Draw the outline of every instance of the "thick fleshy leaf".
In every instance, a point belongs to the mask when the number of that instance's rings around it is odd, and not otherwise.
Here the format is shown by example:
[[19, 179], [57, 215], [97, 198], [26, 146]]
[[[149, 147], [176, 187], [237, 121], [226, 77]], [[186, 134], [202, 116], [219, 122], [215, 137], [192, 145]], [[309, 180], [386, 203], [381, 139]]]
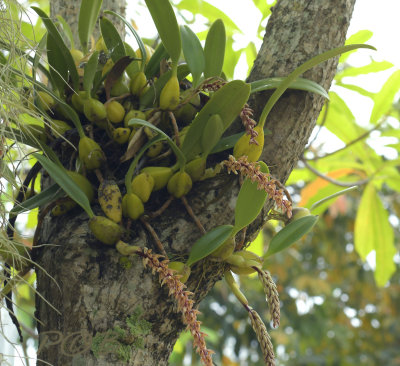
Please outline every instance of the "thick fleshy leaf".
[[122, 39], [114, 25], [110, 20], [103, 16], [100, 20], [100, 27], [104, 42], [109, 52], [114, 63], [118, 61], [122, 57], [126, 56], [126, 53], [123, 40]]
[[396, 249], [394, 245], [394, 236], [393, 229], [390, 224], [388, 212], [384, 207], [375, 189], [373, 183], [369, 183], [365, 188], [357, 213], [355, 224], [354, 237], [355, 248], [363, 260], [365, 261], [369, 253], [375, 250], [376, 266], [374, 275], [376, 281], [379, 286], [384, 286], [395, 271], [396, 267], [393, 258], [396, 253]]
[[318, 219], [318, 216], [309, 215], [301, 218], [290, 223], [278, 232], [272, 239], [269, 245], [268, 251], [265, 256], [267, 257], [271, 255], [281, 251], [285, 249], [296, 242], [304, 235], [308, 233], [316, 223]]
[[208, 256], [222, 245], [232, 236], [233, 226], [231, 225], [223, 225], [215, 228], [209, 231], [199, 239], [195, 243], [192, 248], [188, 259], [186, 263], [189, 267], [198, 261]]
[[181, 51], [181, 39], [179, 27], [172, 7], [169, 0], [145, 0], [145, 2], [151, 15], [163, 44], [170, 56], [173, 64], [177, 66]]
[[144, 69], [145, 61], [147, 57], [147, 52], [144, 44], [140, 36], [139, 35], [130, 23], [123, 17], [119, 14], [113, 11], [106, 10], [104, 13], [113, 15], [117, 17], [124, 22], [134, 36], [138, 44], [139, 48], [140, 49], [142, 58], [141, 59], [142, 70]]
[[80, 10], [78, 24], [78, 33], [81, 45], [85, 54], [88, 50], [89, 41], [97, 21], [102, 3], [102, 0], [82, 0], [80, 7]]
[[70, 43], [71, 49], [74, 49], [75, 47], [73, 36], [73, 34], [70, 27], [63, 17], [61, 15], [57, 15], [57, 18], [60, 24], [65, 35], [68, 39]]
[[201, 43], [196, 35], [187, 25], [181, 27], [182, 46], [185, 59], [187, 63], [191, 73], [193, 77], [193, 87], [197, 86], [199, 79], [204, 70], [205, 65], [204, 52]]
[[95, 216], [92, 210], [88, 199], [86, 195], [76, 183], [70, 178], [65, 169], [54, 163], [50, 160], [44, 156], [34, 153], [33, 156], [39, 161], [42, 166], [49, 174], [54, 181], [64, 190], [67, 195], [71, 198], [85, 210], [89, 217]]
[[312, 211], [323, 204], [326, 203], [331, 200], [340, 196], [356, 189], [358, 189], [358, 186], [353, 186], [340, 191], [333, 194], [331, 194], [323, 198], [312, 204], [310, 211]]
[[244, 105], [248, 99], [250, 91], [250, 85], [238, 80], [231, 81], [214, 93], [210, 99], [193, 120], [187, 133], [181, 148], [188, 161], [192, 160], [197, 155], [201, 154], [203, 150], [202, 148], [201, 139], [206, 124], [210, 117], [215, 114], [219, 114], [224, 124], [224, 131], [228, 128], [233, 121], [239, 114]]
[[148, 63], [145, 69], [145, 74], [147, 79], [149, 79], [153, 77], [159, 73], [160, 69], [160, 62], [164, 59], [168, 59], [169, 55], [167, 51], [162, 43], [160, 43], [155, 50]]
[[370, 122], [374, 124], [378, 122], [386, 113], [388, 113], [392, 106], [394, 99], [400, 88], [400, 70], [396, 71], [390, 76], [381, 89], [374, 97], [374, 105], [373, 109], [371, 113]]
[[[328, 99], [329, 99], [329, 95], [325, 89], [314, 81], [302, 78], [298, 78], [290, 84], [289, 89], [293, 89], [302, 90], [315, 93], [320, 95]], [[276, 89], [285, 78], [281, 77], [275, 77], [273, 78], [268, 78], [255, 81], [250, 83], [251, 87], [251, 94], [256, 92], [273, 89]]]
[[[367, 42], [372, 36], [373, 32], [369, 30], [361, 30], [352, 35], [346, 40], [345, 45], [355, 44], [359, 44]], [[356, 51], [354, 50], [352, 51], [351, 51], [341, 55], [339, 59], [339, 63], [341, 63], [345, 62], [350, 55]]]
[[219, 77], [221, 74], [224, 61], [225, 54], [226, 36], [224, 24], [221, 19], [217, 19], [212, 25], [209, 30], [206, 40], [204, 48], [205, 65], [204, 72], [204, 77], [207, 78], [215, 76]]
[[49, 71], [51, 76], [51, 80], [52, 86], [54, 90], [58, 89], [60, 95], [64, 95], [65, 91], [65, 87], [68, 82], [68, 69], [63, 56], [59, 49], [58, 44], [49, 33], [47, 36], [47, 57], [49, 65]]
[[42, 206], [59, 198], [65, 195], [65, 192], [60, 188], [58, 184], [54, 184], [41, 192], [26, 200], [19, 205], [15, 206], [10, 212], [10, 217], [36, 208]]
[[83, 85], [85, 91], [90, 95], [93, 86], [93, 82], [95, 75], [97, 71], [98, 61], [99, 52], [95, 51], [90, 57], [84, 68]]
[[[51, 36], [54, 40], [58, 47], [60, 54], [64, 57], [64, 62], [68, 70], [68, 74], [71, 79], [74, 90], [78, 90], [79, 86], [79, 78], [75, 63], [71, 54], [69, 50], [65, 44], [59, 32], [54, 24], [45, 12], [36, 6], [31, 8], [39, 15], [43, 22], [48, 32], [48, 37]], [[68, 81], [68, 77], [65, 79]]]
[[264, 108], [260, 117], [260, 124], [264, 125], [266, 119], [269, 113], [277, 101], [290, 85], [296, 79], [302, 74], [317, 65], [329, 59], [349, 51], [360, 48], [365, 48], [373, 50], [377, 50], [373, 46], [361, 44], [354, 44], [352, 45], [344, 46], [332, 49], [316, 56], [307, 61], [298, 67], [286, 77], [284, 81], [280, 85], [271, 96], [268, 101]]
[[[268, 195], [266, 191], [262, 189], [258, 189], [258, 185], [257, 181], [253, 182], [248, 178], [246, 178], [240, 189], [237, 200], [235, 210], [235, 223], [233, 231], [235, 234], [255, 220], [255, 219], [259, 214], [263, 207], [265, 202]], [[269, 173], [269, 168], [263, 161], [258, 162], [260, 167], [260, 171], [264, 173]]]

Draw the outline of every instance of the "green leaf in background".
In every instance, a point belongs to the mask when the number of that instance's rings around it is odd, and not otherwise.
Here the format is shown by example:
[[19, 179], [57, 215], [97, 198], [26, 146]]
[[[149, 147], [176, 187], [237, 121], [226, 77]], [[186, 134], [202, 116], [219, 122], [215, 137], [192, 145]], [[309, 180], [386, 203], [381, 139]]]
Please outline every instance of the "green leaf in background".
[[68, 39], [70, 43], [71, 49], [75, 49], [75, 47], [73, 35], [70, 27], [63, 17], [61, 15], [57, 15], [57, 18], [60, 24], [65, 35]]
[[0, 177], [3, 178], [15, 188], [18, 188], [18, 186], [17, 182], [15, 178], [15, 174], [12, 172], [8, 166], [6, 161], [2, 158], [1, 160], [0, 158]]
[[110, 20], [103, 16], [100, 20], [100, 26], [102, 35], [106, 46], [109, 52], [114, 63], [118, 61], [122, 57], [126, 56], [126, 53], [123, 40], [121, 38], [118, 31]]
[[145, 0], [145, 2], [151, 15], [163, 44], [170, 56], [173, 64], [176, 68], [181, 52], [181, 39], [179, 27], [172, 7], [169, 0]]
[[58, 184], [54, 184], [41, 192], [26, 200], [19, 205], [15, 206], [10, 212], [10, 217], [36, 208], [46, 204], [64, 196], [65, 192], [62, 190]]
[[[302, 90], [315, 93], [320, 95], [329, 100], [329, 95], [325, 89], [320, 85], [314, 81], [303, 78], [298, 78], [289, 85], [288, 89], [295, 89]], [[271, 78], [261, 79], [250, 83], [251, 87], [251, 94], [256, 92], [278, 88], [279, 86], [285, 78], [283, 77], [275, 77]]]
[[85, 91], [90, 95], [93, 86], [93, 82], [95, 75], [97, 71], [98, 61], [99, 51], [94, 51], [96, 52], [93, 52], [89, 59], [84, 68], [83, 85]]
[[[45, 25], [48, 32], [48, 37], [52, 36], [59, 50], [59, 52], [63, 57], [63, 62], [66, 66], [68, 70], [69, 76], [71, 78], [72, 84], [74, 90], [79, 90], [79, 78], [75, 63], [71, 54], [69, 50], [65, 44], [59, 32], [54, 24], [44, 11], [39, 8], [35, 7], [31, 7], [40, 17]], [[64, 80], [68, 81], [69, 79], [68, 77]]]
[[[323, 204], [331, 200], [356, 189], [358, 189], [358, 186], [352, 186], [354, 187], [347, 188], [343, 190], [341, 190], [335, 193], [325, 197], [312, 204], [310, 211], [312, 211]], [[330, 205], [333, 203], [329, 202]]]
[[375, 95], [374, 100], [374, 105], [373, 109], [371, 113], [370, 122], [374, 124], [378, 122], [384, 115], [388, 113], [392, 106], [393, 101], [395, 96], [398, 92], [400, 88], [400, 70], [397, 70], [391, 75], [382, 87], [380, 91]]
[[217, 249], [224, 244], [226, 240], [232, 236], [233, 226], [231, 225], [223, 225], [214, 228], [208, 232], [195, 242], [192, 248], [188, 259], [186, 264], [189, 266], [206, 257]]
[[368, 97], [372, 99], [374, 98], [375, 94], [375, 93], [369, 91], [359, 86], [352, 84], [344, 83], [340, 82], [336, 82], [336, 85], [347, 89], [358, 93], [361, 95]]
[[[235, 223], [233, 231], [234, 235], [242, 229], [247, 226], [256, 219], [264, 205], [266, 199], [268, 195], [264, 189], [258, 189], [258, 182], [256, 181], [252, 182], [250, 178], [246, 178], [240, 189], [237, 200], [235, 210]], [[263, 162], [259, 160], [260, 171], [264, 173], [269, 173], [269, 169], [267, 165]]]
[[[142, 58], [141, 67], [141, 71], [144, 71], [145, 61], [147, 57], [147, 52], [144, 44], [140, 36], [139, 35], [130, 23], [123, 17], [119, 14], [113, 11], [112, 11], [107, 10], [103, 12], [106, 14], [110, 14], [115, 16], [125, 23], [125, 24], [129, 29], [135, 38], [138, 44], [139, 48], [141, 52], [141, 60]], [[129, 50], [129, 54], [126, 49], [127, 55], [132, 56], [133, 56]]]
[[223, 66], [225, 54], [226, 34], [224, 24], [221, 19], [217, 19], [212, 25], [209, 30], [206, 40], [204, 48], [205, 65], [204, 72], [204, 77], [207, 78], [215, 76], [219, 77], [221, 74]]
[[339, 81], [343, 78], [346, 77], [352, 77], [360, 75], [362, 75], [370, 73], [374, 73], [386, 70], [394, 66], [391, 62], [383, 61], [379, 62], [375, 61], [371, 61], [369, 64], [361, 67], [347, 67], [341, 71], [336, 74], [335, 79]]
[[[345, 45], [355, 44], [359, 44], [367, 42], [372, 36], [373, 32], [369, 30], [361, 30], [356, 33], [352, 35], [346, 40]], [[355, 52], [355, 50], [344, 54], [342, 54], [339, 59], [339, 64], [345, 62], [350, 55]]]
[[176, 6], [178, 9], [187, 10], [193, 14], [198, 14], [203, 16], [211, 22], [215, 21], [217, 19], [222, 19], [224, 23], [229, 31], [229, 33], [238, 32], [242, 33], [239, 27], [234, 23], [230, 17], [226, 15], [223, 11], [205, 1], [199, 0], [181, 0]]
[[88, 50], [89, 41], [93, 31], [99, 15], [101, 6], [102, 4], [102, 0], [82, 0], [80, 8], [78, 24], [78, 33], [81, 45], [84, 53], [87, 54]]
[[71, 198], [84, 209], [91, 219], [94, 215], [92, 210], [88, 199], [86, 195], [76, 183], [70, 178], [65, 169], [54, 163], [50, 160], [44, 156], [36, 153], [32, 155], [39, 161], [42, 166], [49, 174], [60, 187], [64, 190], [67, 195]]
[[268, 250], [265, 257], [268, 257], [287, 248], [291, 245], [298, 241], [302, 236], [309, 232], [316, 223], [318, 219], [318, 216], [309, 215], [311, 216], [306, 216], [292, 222], [291, 222], [278, 232], [272, 239], [269, 245]]
[[376, 269], [374, 273], [375, 279], [378, 286], [384, 286], [395, 271], [396, 267], [393, 258], [397, 251], [394, 245], [394, 236], [393, 229], [390, 224], [388, 219], [389, 214], [383, 205], [375, 189], [373, 183], [369, 183], [366, 187], [362, 196], [360, 204], [358, 208], [355, 224], [354, 237], [354, 243], [357, 251], [361, 258], [365, 261], [369, 253], [375, 250], [376, 262]]
[[201, 76], [204, 70], [205, 65], [204, 52], [201, 43], [196, 35], [189, 27], [185, 25], [180, 27], [180, 29], [182, 40], [182, 47], [184, 56], [192, 75], [193, 79], [192, 87], [196, 87]]
[[203, 131], [210, 117], [215, 114], [219, 114], [224, 124], [224, 130], [226, 130], [233, 121], [239, 114], [245, 103], [247, 102], [250, 91], [250, 85], [239, 80], [235, 80], [226, 84], [212, 95], [210, 99], [193, 120], [186, 135], [181, 148], [187, 159], [189, 161], [202, 152], [201, 138], [203, 134]]

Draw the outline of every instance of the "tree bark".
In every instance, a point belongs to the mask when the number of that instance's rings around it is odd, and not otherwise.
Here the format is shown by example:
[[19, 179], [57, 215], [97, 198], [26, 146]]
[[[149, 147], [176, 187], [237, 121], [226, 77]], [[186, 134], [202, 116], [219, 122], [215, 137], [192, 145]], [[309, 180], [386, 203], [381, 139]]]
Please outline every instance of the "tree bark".
[[[80, 9], [80, 4], [81, 2], [65, 0], [50, 0], [50, 15], [51, 19], [56, 20], [56, 15], [61, 15], [66, 21], [70, 26], [73, 33], [74, 38], [74, 42], [77, 48], [79, 48], [80, 42], [77, 30], [78, 26], [79, 13]], [[103, 10], [111, 10], [125, 16], [126, 0], [103, 0], [101, 8]], [[125, 35], [125, 26], [122, 21], [121, 21], [115, 17], [113, 17], [112, 21], [121, 35]], [[96, 26], [93, 33], [94, 39], [97, 40], [100, 34], [99, 26]]]
[[[115, 249], [100, 244], [90, 233], [86, 214], [77, 209], [60, 218], [45, 217], [40, 237], [41, 248], [36, 250], [38, 291], [56, 308], [57, 312], [38, 296], [37, 301], [37, 316], [40, 321], [39, 328], [40, 340], [38, 357], [54, 365], [138, 365], [144, 366], [167, 365], [169, 355], [178, 336], [184, 327], [175, 305], [165, 288], [160, 287], [156, 276], [146, 269], [138, 258], [133, 258], [128, 265]], [[279, 0], [267, 25], [265, 38], [250, 76], [249, 81], [272, 76], [286, 76], [296, 67], [313, 56], [329, 49], [343, 45], [355, 0], [322, 1], [318, 0]], [[266, 141], [263, 157], [276, 177], [285, 181], [305, 146], [323, 104], [322, 97], [303, 92], [287, 92], [268, 117], [267, 126], [272, 132]], [[214, 179], [197, 183], [187, 197], [195, 213], [207, 231], [218, 225], [232, 223], [239, 184], [234, 177], [222, 174]], [[202, 235], [187, 213], [181, 201], [176, 199], [162, 215], [151, 221], [152, 225], [172, 260], [185, 260], [194, 242]], [[110, 330], [127, 329], [128, 317], [139, 309], [143, 309], [143, 318], [151, 324], [150, 333], [138, 335], [143, 341], [143, 348], [119, 343], [118, 347], [128, 346], [128, 361], [122, 361], [115, 348], [110, 354], [103, 348], [96, 356], [89, 349], [79, 354], [78, 350], [85, 349], [77, 334], [67, 337], [70, 333], [84, 331], [90, 341]], [[197, 304], [222, 276], [223, 266], [204, 260], [195, 265], [187, 285]], [[312, 70], [305, 75], [328, 89], [335, 73], [337, 64], [336, 58]], [[124, 239], [130, 244], [156, 249], [152, 238], [140, 223], [132, 224], [129, 234]], [[250, 100], [257, 119], [269, 95], [263, 92]], [[167, 193], [160, 192], [149, 207], [149, 211], [158, 208], [167, 198]], [[262, 226], [265, 217], [261, 216], [248, 230], [248, 238], [252, 237]], [[60, 331], [52, 334], [53, 346], [45, 334], [50, 331]]]

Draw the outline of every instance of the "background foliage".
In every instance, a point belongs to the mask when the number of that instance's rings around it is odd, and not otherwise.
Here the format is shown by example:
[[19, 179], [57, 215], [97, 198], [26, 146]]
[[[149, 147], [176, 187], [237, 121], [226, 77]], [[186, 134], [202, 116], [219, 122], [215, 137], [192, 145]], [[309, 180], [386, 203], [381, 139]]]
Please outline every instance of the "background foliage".
[[[271, 332], [279, 363], [287, 365], [400, 365], [400, 359], [397, 349], [400, 342], [400, 286], [398, 266], [400, 195], [399, 151], [400, 147], [398, 92], [400, 88], [400, 70], [395, 70], [389, 62], [371, 60], [363, 66], [352, 66], [350, 55], [341, 57], [338, 71], [330, 97], [320, 116], [313, 138], [288, 182], [299, 205], [310, 208], [319, 200], [355, 184], [358, 188], [324, 203], [312, 212], [321, 218], [312, 233], [287, 250], [267, 259], [265, 265], [277, 282], [282, 304], [281, 327]], [[262, 365], [257, 342], [245, 312], [223, 283], [218, 283], [214, 290], [201, 305], [204, 325], [212, 348], [218, 352], [216, 360], [223, 365]], [[240, 57], [244, 54], [249, 70], [256, 55], [256, 45], [253, 41], [238, 49], [235, 39], [242, 30], [216, 6], [204, 1], [175, 1], [181, 24], [185, 21], [199, 25], [199, 40], [204, 41], [206, 33], [200, 24], [210, 24], [217, 18], [223, 19], [226, 28], [227, 44], [223, 71], [232, 80]], [[22, 155], [18, 150], [10, 150], [1, 161], [1, 203], [6, 209], [10, 207], [14, 190], [33, 162], [32, 157], [19, 162]], [[26, 339], [35, 339], [34, 300], [32, 285], [35, 279], [35, 274], [29, 274], [14, 292], [14, 300], [18, 306], [18, 315], [23, 326]], [[44, 31], [42, 23], [29, 12], [24, 15], [17, 3], [9, 1], [9, 13], [17, 23], [22, 17], [21, 30], [24, 38], [17, 41], [20, 46], [26, 45], [26, 41], [40, 39]], [[268, 317], [263, 290], [255, 278], [242, 277], [240, 281], [248, 299], [264, 318]], [[183, 333], [170, 360], [172, 365], [197, 364], [197, 357], [191, 354], [190, 335]], [[355, 94], [367, 103], [374, 103], [368, 122], [360, 120], [348, 96]], [[28, 246], [36, 223], [36, 212], [32, 211], [19, 221], [19, 230]], [[363, 86], [362, 77], [377, 78], [382, 70], [389, 70], [391, 74], [379, 92], [372, 92]], [[261, 253], [279, 227], [271, 221], [253, 245], [253, 251]], [[262, 38], [265, 22], [272, 5], [264, 1], [252, 0], [263, 16], [255, 38]], [[372, 34], [364, 29], [348, 38], [348, 43], [366, 43]], [[2, 74], [13, 55], [3, 52], [1, 56]], [[48, 13], [48, 2], [35, 0], [36, 5]], [[341, 148], [333, 153], [329, 139], [334, 139]], [[19, 58], [13, 58], [14, 66]], [[26, 343], [22, 349], [26, 353]]]

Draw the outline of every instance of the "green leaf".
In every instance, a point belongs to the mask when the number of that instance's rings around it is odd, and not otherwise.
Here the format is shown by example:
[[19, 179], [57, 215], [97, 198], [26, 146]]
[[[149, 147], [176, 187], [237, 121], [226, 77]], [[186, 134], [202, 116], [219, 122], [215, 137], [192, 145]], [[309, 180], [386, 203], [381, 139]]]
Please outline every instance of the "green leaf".
[[102, 35], [106, 46], [109, 52], [114, 63], [118, 61], [122, 57], [126, 56], [126, 53], [123, 40], [121, 38], [118, 31], [110, 20], [103, 16], [100, 19], [100, 26]]
[[222, 11], [216, 7], [205, 1], [201, 0], [182, 0], [176, 5], [178, 9], [182, 9], [187, 10], [193, 14], [198, 14], [203, 16], [211, 22], [215, 21], [217, 19], [222, 19], [227, 28], [232, 33], [238, 33], [236, 32], [242, 33], [239, 27], [233, 22], [231, 18]]
[[231, 225], [223, 225], [214, 228], [208, 232], [195, 242], [192, 248], [188, 259], [186, 263], [189, 266], [191, 266], [198, 261], [206, 257], [217, 249], [222, 245], [232, 236], [233, 226]]
[[20, 142], [27, 145], [35, 148], [42, 151], [49, 157], [54, 161], [61, 165], [57, 156], [51, 148], [47, 145], [34, 138], [34, 137], [27, 134], [23, 134], [20, 130], [12, 129], [14, 128], [10, 128], [2, 132], [5, 137], [15, 141]]
[[305, 72], [317, 65], [323, 62], [340, 54], [356, 49], [361, 48], [365, 48], [369, 49], [376, 50], [375, 48], [369, 45], [357, 44], [352, 45], [344, 46], [332, 49], [316, 56], [307, 61], [298, 67], [286, 77], [284, 81], [280, 85], [271, 96], [268, 101], [264, 108], [260, 117], [260, 122], [261, 126], [263, 126], [269, 113], [277, 101], [295, 79]]
[[205, 65], [204, 72], [204, 76], [207, 80], [207, 78], [215, 76], [219, 77], [222, 71], [225, 54], [226, 36], [224, 24], [221, 19], [217, 19], [212, 25], [209, 30], [206, 40], [204, 48]]
[[355, 77], [355, 76], [378, 72], [386, 70], [394, 66], [391, 62], [383, 61], [381, 62], [373, 61], [369, 64], [361, 67], [347, 67], [340, 72], [336, 74], [335, 79], [340, 80], [345, 77]]
[[88, 199], [84, 192], [80, 188], [69, 176], [64, 168], [60, 167], [44, 156], [34, 153], [33, 156], [39, 161], [42, 166], [49, 174], [60, 187], [64, 190], [67, 195], [71, 198], [84, 209], [91, 219], [94, 215], [92, 210]]
[[[138, 44], [139, 48], [141, 52], [141, 71], [145, 70], [144, 69], [145, 63], [147, 56], [147, 52], [144, 44], [140, 36], [139, 35], [130, 23], [123, 17], [119, 14], [113, 11], [106, 10], [104, 13], [113, 15], [117, 17], [124, 22], [134, 36]], [[130, 53], [129, 56], [133, 56]]]
[[205, 65], [204, 52], [201, 43], [196, 35], [189, 27], [185, 25], [180, 27], [180, 29], [182, 40], [182, 45], [184, 56], [193, 77], [193, 87], [197, 87], [199, 79], [204, 70]]
[[[233, 231], [234, 235], [242, 229], [247, 226], [256, 219], [263, 207], [266, 199], [268, 195], [264, 189], [258, 189], [258, 185], [257, 181], [252, 182], [250, 178], [246, 178], [240, 189], [237, 200], [235, 210], [235, 223]], [[259, 160], [260, 171], [264, 173], [269, 173], [269, 169], [267, 165], [263, 162]]]
[[285, 249], [300, 239], [304, 235], [309, 232], [316, 223], [319, 217], [310, 215], [301, 218], [290, 223], [278, 232], [272, 239], [265, 257], [270, 256]]
[[182, 170], [184, 168], [186, 161], [186, 159], [184, 155], [177, 145], [175, 143], [166, 133], [147, 121], [140, 119], [135, 118], [128, 121], [128, 126], [132, 126], [137, 125], [145, 126], [155, 131], [160, 135], [163, 136], [173, 151], [177, 158], [179, 166]]
[[[302, 90], [315, 93], [320, 95], [328, 99], [330, 98], [326, 90], [320, 85], [314, 81], [303, 78], [298, 78], [290, 84], [288, 88], [293, 89]], [[251, 87], [251, 94], [257, 92], [266, 90], [275, 89], [280, 85], [285, 78], [283, 77], [274, 77], [272, 78], [261, 79], [250, 83]]]
[[[45, 25], [48, 32], [48, 37], [51, 36], [57, 44], [59, 51], [63, 57], [65, 63], [68, 70], [69, 76], [71, 78], [72, 84], [74, 90], [79, 90], [79, 78], [75, 63], [71, 54], [69, 50], [65, 44], [61, 36], [56, 27], [47, 14], [40, 9], [41, 8], [33, 7], [32, 8], [40, 17]], [[66, 80], [68, 81], [69, 79], [67, 76]]]
[[10, 212], [10, 217], [36, 208], [44, 205], [61, 197], [65, 195], [65, 193], [58, 184], [54, 184], [41, 192], [26, 200], [20, 204], [14, 207]]
[[90, 95], [93, 86], [93, 82], [95, 75], [97, 71], [99, 52], [100, 51], [96, 51], [94, 52], [93, 52], [85, 66], [84, 70], [83, 83], [84, 90]]
[[247, 101], [250, 91], [250, 85], [238, 80], [236, 80], [226, 84], [212, 95], [210, 99], [197, 115], [195, 119], [192, 122], [183, 142], [181, 149], [188, 161], [192, 160], [196, 155], [202, 154], [201, 136], [202, 137], [204, 128], [209, 118], [214, 114], [219, 114], [224, 124], [224, 131], [228, 128], [233, 121], [239, 114], [242, 108]]
[[375, 250], [376, 258], [376, 267], [374, 275], [378, 286], [384, 286], [396, 269], [393, 258], [396, 253], [396, 249], [394, 245], [394, 236], [393, 229], [390, 224], [388, 219], [389, 215], [387, 211], [383, 206], [381, 201], [374, 187], [373, 183], [369, 183], [364, 190], [358, 210], [355, 223], [354, 238], [355, 247], [361, 258], [365, 261], [369, 253]]
[[395, 96], [398, 92], [400, 88], [400, 69], [391, 75], [385, 83], [379, 92], [375, 95], [374, 100], [374, 105], [373, 109], [371, 113], [370, 122], [374, 124], [378, 122], [382, 117], [390, 111]]
[[336, 198], [340, 196], [356, 189], [358, 189], [358, 186], [352, 186], [354, 187], [347, 188], [343, 190], [340, 190], [340, 191], [323, 198], [312, 204], [310, 211], [314, 210], [315, 209], [328, 201], [332, 199]]
[[145, 74], [147, 79], [149, 79], [157, 75], [160, 71], [160, 63], [162, 59], [168, 59], [169, 55], [167, 51], [162, 43], [160, 43], [155, 50], [148, 63], [145, 70]]
[[0, 162], [0, 177], [3, 178], [10, 184], [15, 188], [18, 188], [18, 186], [17, 182], [15, 178], [15, 174], [10, 170], [5, 160], [1, 159]]
[[71, 49], [74, 49], [75, 47], [73, 35], [70, 27], [63, 17], [61, 15], [57, 15], [57, 18], [60, 23], [62, 27], [62, 29], [65, 35], [68, 39], [70, 43]]
[[64, 61], [64, 58], [58, 46], [58, 44], [49, 33], [47, 36], [47, 57], [49, 64], [49, 73], [50, 71], [52, 85], [54, 89], [58, 89], [60, 95], [65, 95], [65, 87], [68, 83], [68, 70], [67, 66]]
[[[356, 33], [352, 35], [346, 40], [345, 45], [355, 44], [359, 44], [367, 42], [372, 36], [373, 32], [369, 30], [361, 30]], [[350, 55], [351, 54], [355, 52], [356, 51], [352, 51], [345, 54], [342, 54], [339, 59], [339, 64], [345, 62]]]
[[164, 46], [171, 58], [173, 65], [177, 66], [181, 51], [181, 38], [178, 24], [172, 7], [169, 0], [144, 0], [149, 10], [154, 22], [162, 42]]
[[375, 94], [375, 93], [369, 91], [357, 85], [350, 84], [339, 82], [337, 82], [336, 85], [347, 89], [358, 93], [361, 95], [368, 97], [372, 99], [374, 98]]
[[82, 0], [80, 8], [78, 24], [78, 33], [81, 45], [84, 53], [86, 54], [88, 51], [88, 44], [98, 18], [100, 10], [102, 4], [102, 0]]

